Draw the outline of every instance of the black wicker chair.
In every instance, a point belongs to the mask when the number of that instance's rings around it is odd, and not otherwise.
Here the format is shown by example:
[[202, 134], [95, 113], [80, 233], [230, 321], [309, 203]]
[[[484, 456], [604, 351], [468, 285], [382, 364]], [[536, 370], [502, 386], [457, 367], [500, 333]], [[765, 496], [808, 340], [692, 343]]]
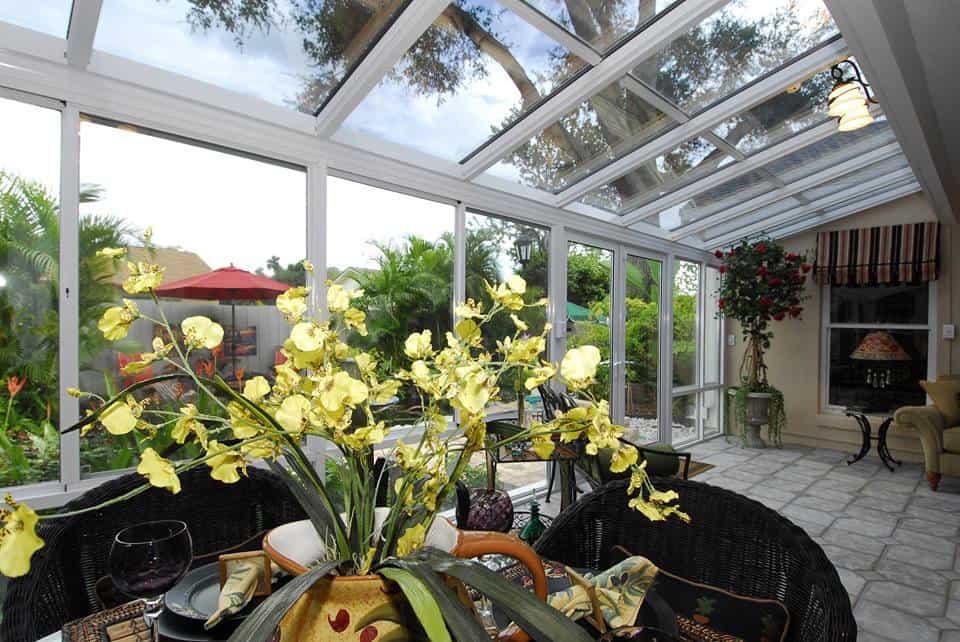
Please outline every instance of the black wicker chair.
[[576, 567], [605, 568], [623, 559], [613, 547], [620, 545], [635, 554], [643, 555], [662, 568], [687, 579], [750, 597], [775, 599], [786, 605], [791, 617], [787, 642], [855, 642], [857, 631], [848, 594], [823, 550], [800, 528], [764, 505], [719, 487], [671, 478], [655, 478], [657, 489], [678, 491], [681, 508], [693, 518], [689, 525], [675, 519], [654, 523], [635, 511], [627, 510], [626, 480], [611, 483], [581, 498], [577, 503], [559, 515], [534, 546], [541, 556]]
[[[250, 468], [247, 477], [234, 484], [224, 484], [210, 478], [208, 468], [202, 467], [181, 475], [183, 490], [177, 495], [158, 489], [152, 489], [129, 500], [83, 515], [42, 523], [39, 533], [46, 544], [34, 557], [30, 574], [11, 582], [6, 596], [0, 639], [6, 642], [32, 642], [60, 629], [64, 623], [100, 610], [96, 585], [98, 580], [108, 574], [108, 556], [114, 534], [128, 525], [159, 519], [180, 519], [188, 524], [193, 540], [195, 565], [215, 560], [216, 553], [248, 543], [253, 548], [259, 548], [258, 534], [278, 525], [306, 517], [281, 479], [268, 471]], [[63, 510], [70, 511], [98, 504], [127, 492], [144, 482], [139, 474], [129, 474], [103, 484], [67, 504]]]

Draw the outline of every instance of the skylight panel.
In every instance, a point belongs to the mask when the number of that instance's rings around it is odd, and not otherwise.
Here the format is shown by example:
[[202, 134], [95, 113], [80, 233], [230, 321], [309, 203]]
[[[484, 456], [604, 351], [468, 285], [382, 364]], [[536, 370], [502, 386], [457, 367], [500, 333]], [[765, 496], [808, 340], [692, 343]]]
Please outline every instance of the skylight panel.
[[538, 104], [584, 67], [586, 63], [493, 0], [458, 0], [449, 5], [431, 27], [425, 31], [378, 87], [365, 98], [344, 123], [344, 127], [445, 159], [460, 161], [492, 136]]
[[646, 217], [643, 221], [667, 230], [674, 230], [702, 219], [721, 210], [728, 209], [771, 190], [773, 186], [767, 180], [765, 175], [758, 171], [752, 171], [720, 184], [678, 204]]
[[827, 97], [835, 84], [828, 70], [819, 73], [752, 108], [722, 123], [712, 131], [746, 155], [754, 154], [827, 120]]
[[636, 149], [676, 125], [674, 121], [646, 102], [619, 82], [615, 82], [565, 114], [488, 171], [492, 175], [513, 180], [522, 184], [556, 193], [614, 160]]
[[669, 152], [647, 161], [613, 181], [587, 194], [580, 202], [622, 215], [657, 199], [733, 161], [733, 159], [702, 138], [697, 137], [685, 142]]
[[818, 200], [858, 186], [869, 181], [893, 174], [910, 166], [905, 157], [899, 154], [893, 157], [874, 163], [845, 175], [827, 182], [821, 185], [802, 192], [803, 196], [812, 201]]
[[838, 164], [857, 157], [865, 153], [895, 142], [895, 137], [886, 120], [879, 120], [868, 126], [851, 132], [837, 132], [819, 141], [769, 163], [766, 167], [779, 178], [788, 183], [806, 178]]
[[225, 10], [220, 3], [199, 3], [186, 0], [104, 0], [95, 41], [95, 49], [127, 58], [312, 114], [328, 99], [350, 71], [364, 56], [408, 2], [404, 1], [371, 4], [362, 0], [314, 0], [307, 2], [284, 0], [255, 4], [255, 10], [238, 18]]
[[12, 1], [0, 3], [0, 21], [8, 22], [18, 26], [30, 29], [61, 38], [66, 38], [72, 5], [72, 0], [30, 0], [17, 2]]
[[704, 232], [708, 242], [736, 231], [753, 225], [762, 221], [767, 220], [796, 208], [801, 207], [802, 203], [794, 197], [786, 197], [779, 200], [729, 220], [707, 228]]
[[[529, 4], [582, 40], [588, 43], [602, 53], [608, 50], [620, 41], [642, 29], [662, 13], [676, 5], [680, 4], [680, 0], [526, 0]], [[571, 16], [571, 7], [576, 17]]]
[[699, 112], [797, 57], [838, 35], [838, 31], [828, 11], [821, 0], [735, 0], [637, 65], [632, 73], [689, 114]]

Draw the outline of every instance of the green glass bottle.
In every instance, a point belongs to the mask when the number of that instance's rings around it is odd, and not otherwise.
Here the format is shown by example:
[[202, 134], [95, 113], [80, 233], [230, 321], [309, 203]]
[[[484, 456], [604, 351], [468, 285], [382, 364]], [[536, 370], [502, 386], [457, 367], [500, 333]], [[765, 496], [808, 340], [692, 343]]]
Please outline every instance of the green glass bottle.
[[520, 539], [531, 546], [537, 541], [546, 529], [546, 527], [540, 518], [539, 504], [536, 500], [532, 500], [530, 507], [530, 517], [528, 522], [523, 528], [519, 534]]

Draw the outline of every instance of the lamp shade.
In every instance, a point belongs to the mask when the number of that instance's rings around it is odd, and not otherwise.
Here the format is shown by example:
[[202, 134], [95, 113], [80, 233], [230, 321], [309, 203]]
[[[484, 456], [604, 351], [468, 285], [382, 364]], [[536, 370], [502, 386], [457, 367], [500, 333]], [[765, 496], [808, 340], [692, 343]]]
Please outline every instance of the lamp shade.
[[838, 84], [833, 90], [828, 98], [828, 116], [835, 117], [840, 117], [844, 115], [849, 108], [858, 105], [865, 104], [864, 98], [857, 85], [850, 82]]
[[878, 330], [869, 333], [850, 356], [851, 359], [873, 361], [908, 361], [912, 359], [890, 333], [883, 330]]
[[844, 132], [851, 131], [864, 127], [875, 121], [867, 108], [865, 107], [852, 111], [841, 116], [838, 125], [838, 131]]

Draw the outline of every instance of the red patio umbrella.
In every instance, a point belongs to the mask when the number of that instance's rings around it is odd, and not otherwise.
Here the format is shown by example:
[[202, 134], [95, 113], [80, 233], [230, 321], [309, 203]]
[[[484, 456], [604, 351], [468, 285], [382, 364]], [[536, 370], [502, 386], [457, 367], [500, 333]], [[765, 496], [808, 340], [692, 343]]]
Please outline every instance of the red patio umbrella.
[[[290, 285], [231, 266], [162, 285], [155, 290], [156, 294], [162, 297], [201, 300], [231, 301], [231, 321], [232, 327], [231, 344], [237, 333], [235, 311], [236, 301], [272, 300], [290, 288]], [[234, 375], [236, 381], [236, 349], [233, 345], [231, 352]]]

